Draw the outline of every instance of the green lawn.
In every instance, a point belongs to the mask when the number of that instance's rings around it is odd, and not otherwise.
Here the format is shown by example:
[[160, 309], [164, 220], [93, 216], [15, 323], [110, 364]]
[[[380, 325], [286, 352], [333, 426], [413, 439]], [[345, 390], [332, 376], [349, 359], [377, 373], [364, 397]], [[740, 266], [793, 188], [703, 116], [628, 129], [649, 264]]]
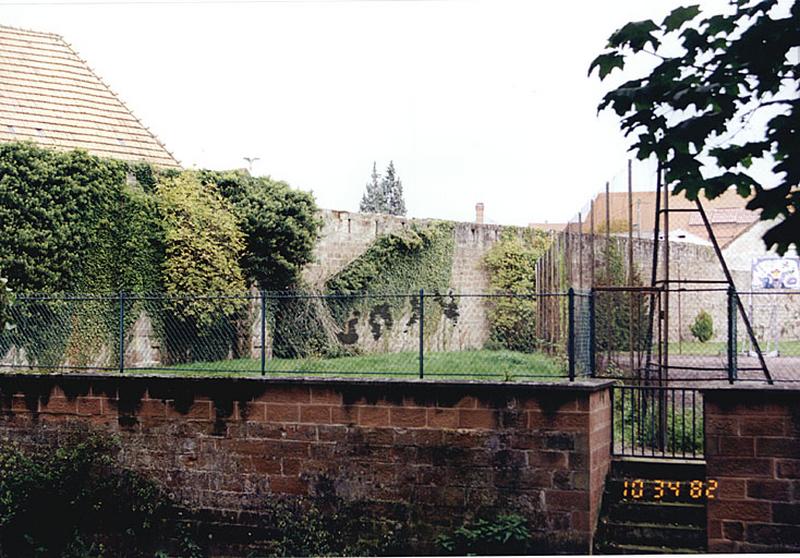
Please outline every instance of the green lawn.
[[[538, 377], [562, 377], [566, 375], [564, 364], [555, 357], [538, 353], [531, 354], [504, 350], [475, 350], [455, 352], [426, 352], [424, 360], [424, 376], [432, 378], [514, 380], [523, 380]], [[266, 374], [287, 375], [292, 374], [357, 377], [389, 376], [394, 377], [419, 377], [418, 353], [414, 352], [371, 354], [334, 358], [285, 359], [281, 358], [269, 359], [266, 364]], [[210, 362], [197, 362], [169, 367], [166, 371], [190, 375], [241, 375], [260, 374], [261, 364], [260, 359], [239, 359]], [[145, 370], [131, 370], [131, 372], [145, 372]]]
[[[680, 354], [689, 355], [709, 355], [713, 356], [722, 355], [726, 355], [727, 348], [725, 342], [711, 342], [701, 343], [698, 341], [684, 341], [680, 343], [672, 341], [669, 345], [670, 354], [676, 355]], [[794, 340], [783, 340], [778, 342], [778, 349], [781, 356], [800, 356], [800, 341]], [[738, 350], [740, 354], [748, 348], [748, 343], [741, 338], [738, 343]], [[774, 350], [772, 345], [767, 345], [766, 341], [760, 340], [761, 347], [762, 351]]]

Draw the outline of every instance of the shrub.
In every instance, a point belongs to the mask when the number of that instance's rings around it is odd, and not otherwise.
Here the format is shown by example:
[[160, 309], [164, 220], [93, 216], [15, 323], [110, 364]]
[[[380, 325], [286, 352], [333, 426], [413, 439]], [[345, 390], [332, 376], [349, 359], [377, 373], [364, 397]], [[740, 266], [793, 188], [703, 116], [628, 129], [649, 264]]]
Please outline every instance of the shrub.
[[473, 522], [462, 525], [451, 535], [442, 535], [437, 538], [437, 542], [441, 548], [449, 554], [462, 556], [471, 555], [522, 555], [529, 554], [531, 550], [531, 537], [525, 517], [516, 514], [498, 515], [493, 521], [478, 519]]
[[[493, 292], [521, 295], [531, 295], [535, 289], [535, 274], [536, 262], [546, 249], [550, 241], [550, 237], [542, 231], [526, 231], [522, 237], [510, 231], [504, 231], [502, 238], [487, 253], [484, 260], [489, 272], [490, 286]], [[533, 352], [538, 348], [535, 330], [536, 307], [537, 303], [534, 297], [519, 296], [517, 297], [502, 297], [491, 300], [488, 316], [490, 327], [490, 337], [487, 347], [494, 347], [525, 352]]]
[[178, 512], [164, 492], [151, 480], [121, 467], [115, 456], [119, 446], [113, 439], [85, 433], [70, 438], [56, 448], [42, 448], [26, 450], [5, 441], [0, 446], [0, 556], [44, 556], [81, 557], [120, 556], [139, 557], [150, 556], [171, 548], [173, 540], [181, 539], [184, 548], [178, 549], [182, 556], [197, 556], [198, 549], [189, 538], [180, 535], [176, 517]]
[[[220, 196], [215, 187], [202, 185], [196, 173], [186, 172], [179, 176], [165, 179], [158, 183], [157, 190], [165, 232], [165, 260], [163, 266], [163, 282], [166, 295], [179, 296], [189, 293], [196, 294], [239, 294], [245, 291], [245, 284], [239, 261], [244, 247], [243, 236], [237, 225], [229, 204]], [[192, 300], [174, 300], [174, 308], [182, 319], [200, 324], [210, 324], [220, 314], [228, 314], [236, 310], [235, 302], [222, 298], [197, 298]]]
[[[617, 350], [622, 351], [643, 350], [647, 347], [649, 297], [645, 292], [599, 291], [596, 295], [596, 304], [595, 308], [597, 344], [598, 350]], [[626, 267], [622, 251], [617, 241], [611, 241], [603, 250], [603, 264], [599, 266], [596, 275], [597, 284], [603, 286], [627, 286]], [[632, 283], [634, 288], [641, 286], [642, 282], [637, 270], [635, 268]], [[631, 325], [633, 325], [633, 339], [631, 339]]]
[[312, 500], [304, 498], [273, 498], [262, 507], [262, 525], [272, 526], [276, 534], [270, 541], [265, 540], [269, 556], [387, 556], [407, 555], [406, 543], [405, 522], [385, 516], [372, 510], [369, 502], [362, 501], [346, 502], [336, 496], [324, 494]]
[[705, 343], [711, 339], [714, 334], [712, 316], [704, 310], [700, 310], [690, 328], [690, 330], [693, 336], [702, 343]]
[[316, 206], [313, 196], [309, 193], [291, 189], [288, 184], [265, 177], [253, 177], [241, 171], [222, 172], [202, 171], [198, 174], [202, 182], [215, 185], [223, 197], [229, 201], [239, 227], [244, 236], [245, 247], [240, 262], [247, 279], [258, 284], [260, 288], [273, 291], [286, 289], [299, 281], [303, 266], [312, 260], [314, 247], [319, 235], [320, 221], [316, 213]]

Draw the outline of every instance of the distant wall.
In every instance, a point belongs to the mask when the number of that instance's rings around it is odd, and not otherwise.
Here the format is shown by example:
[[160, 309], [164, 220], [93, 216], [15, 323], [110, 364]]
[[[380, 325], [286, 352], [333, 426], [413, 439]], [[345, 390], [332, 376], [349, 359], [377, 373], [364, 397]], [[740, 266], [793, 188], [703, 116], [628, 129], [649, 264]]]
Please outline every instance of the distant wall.
[[[407, 228], [414, 224], [423, 226], [434, 221], [430, 219], [416, 219], [398, 216], [321, 209], [318, 213], [323, 222], [319, 240], [314, 250], [314, 260], [303, 269], [303, 279], [314, 286], [320, 287], [330, 277], [343, 269], [364, 252], [379, 236]], [[454, 226], [455, 247], [452, 288], [460, 292], [485, 292], [488, 287], [488, 279], [482, 265], [483, 254], [499, 239], [503, 230], [525, 230], [518, 227], [508, 227], [500, 225], [457, 222]]]
[[[690, 328], [697, 314], [703, 309], [711, 315], [715, 333], [714, 340], [721, 341], [727, 339], [727, 316], [728, 306], [724, 273], [712, 246], [672, 241], [670, 245], [670, 279], [677, 281], [695, 280], [704, 281], [718, 281], [721, 283], [686, 283], [679, 285], [690, 290], [700, 289], [700, 292], [675, 292], [670, 294], [670, 341], [694, 341]], [[780, 339], [800, 340], [800, 293], [775, 295], [765, 293], [752, 296], [744, 295], [743, 300], [758, 338], [763, 340]], [[756, 224], [722, 251], [738, 291], [751, 291], [751, 259], [756, 256], [770, 254], [764, 249], [761, 237], [768, 225]], [[566, 245], [561, 247], [571, 265], [566, 266], [562, 278], [565, 284], [572, 284], [577, 288], [590, 289], [592, 274], [592, 241], [590, 235], [584, 234], [582, 238], [574, 234], [567, 249]], [[642, 285], [650, 285], [653, 260], [653, 239], [633, 238], [633, 261]], [[599, 234], [594, 238], [595, 274], [599, 275], [602, 271], [606, 240], [605, 235]], [[617, 245], [626, 269], [628, 260], [628, 240], [626, 234], [611, 234], [611, 241]], [[740, 344], [745, 342], [746, 330], [743, 323], [739, 318], [738, 333]], [[658, 258], [659, 279], [663, 277], [663, 241]]]
[[[368, 249], [378, 236], [407, 228], [414, 224], [423, 226], [434, 221], [427, 219], [413, 219], [389, 215], [358, 213], [321, 209], [320, 214], [323, 224], [319, 240], [314, 251], [314, 260], [303, 270], [303, 278], [314, 287], [321, 288], [327, 279], [340, 271]], [[522, 234], [525, 228], [486, 224], [456, 222], [454, 226], [454, 250], [450, 288], [454, 293], [483, 294], [489, 291], [489, 278], [483, 260], [487, 252], [501, 237], [502, 231], [509, 230]], [[489, 338], [486, 299], [464, 297], [458, 299], [458, 320], [442, 319], [433, 333], [426, 336], [426, 349], [431, 350], [457, 350], [482, 348]], [[383, 331], [381, 340], [371, 340], [367, 314], [363, 315], [354, 325], [354, 331], [359, 337], [358, 346], [368, 352], [378, 346], [388, 351], [414, 350], [418, 343], [418, 328], [403, 328], [402, 324], [408, 321], [408, 316], [403, 316], [391, 331]], [[409, 285], [409, 292], [417, 286]]]
[[110, 377], [82, 375], [8, 375], [0, 375], [0, 438], [20, 444], [57, 444], [72, 430], [89, 428], [121, 437], [121, 462], [156, 479], [201, 522], [212, 556], [263, 555], [271, 532], [266, 513], [280, 498], [335, 499], [364, 506], [376, 517], [385, 516], [405, 523], [408, 553], [429, 554], [436, 551], [435, 534], [451, 530], [479, 514], [489, 518], [512, 512], [523, 515], [541, 553], [589, 553], [610, 457], [610, 382], [597, 381], [554, 384], [520, 384], [209, 378]]

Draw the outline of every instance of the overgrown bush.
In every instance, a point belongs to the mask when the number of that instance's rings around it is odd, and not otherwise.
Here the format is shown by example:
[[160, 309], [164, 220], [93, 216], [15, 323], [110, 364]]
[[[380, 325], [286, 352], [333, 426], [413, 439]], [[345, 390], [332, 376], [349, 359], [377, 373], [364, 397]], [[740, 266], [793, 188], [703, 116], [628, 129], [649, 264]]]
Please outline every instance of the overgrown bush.
[[316, 205], [310, 193], [291, 189], [285, 182], [275, 181], [268, 177], [253, 177], [242, 171], [219, 172], [202, 171], [199, 175], [203, 183], [216, 186], [221, 194], [229, 201], [239, 227], [244, 236], [245, 247], [241, 257], [241, 266], [248, 281], [256, 283], [262, 290], [279, 291], [297, 285], [303, 267], [312, 260], [314, 247], [319, 235], [321, 223], [316, 213]]
[[[0, 144], [0, 247], [0, 267], [9, 280], [9, 286], [20, 295], [31, 293], [87, 292], [103, 294], [122, 291], [157, 290], [160, 273], [161, 229], [153, 198], [127, 180], [128, 163], [98, 158], [81, 151], [57, 151], [41, 148], [29, 143]], [[101, 346], [118, 325], [111, 305], [87, 304], [78, 315], [64, 314], [64, 308], [23, 308], [21, 304], [16, 310], [17, 332], [0, 336], [0, 350], [13, 346], [23, 349], [28, 358], [38, 362], [58, 363], [66, 353], [78, 363], [102, 353]], [[112, 360], [116, 346], [105, 352]]]
[[532, 553], [531, 542], [531, 536], [527, 526], [527, 521], [523, 516], [516, 514], [498, 515], [494, 520], [479, 519], [463, 525], [450, 534], [442, 535], [437, 538], [437, 543], [447, 554], [459, 556], [482, 555], [486, 556], [507, 555], [524, 555]]
[[695, 338], [702, 343], [705, 343], [711, 339], [714, 335], [713, 322], [711, 315], [704, 310], [700, 310], [690, 328], [690, 331]]
[[275, 539], [265, 542], [270, 556], [392, 556], [408, 554], [404, 522], [372, 513], [367, 502], [356, 502], [348, 503], [338, 498], [328, 495], [314, 501], [304, 498], [284, 499], [272, 499], [262, 512], [262, 524], [274, 526], [276, 534]]
[[495, 293], [508, 293], [522, 296], [512, 297], [501, 297], [490, 299], [488, 316], [490, 328], [490, 339], [489, 346], [525, 352], [533, 352], [539, 348], [535, 328], [537, 303], [535, 297], [530, 296], [535, 290], [535, 274], [536, 262], [548, 247], [551, 238], [545, 232], [536, 230], [526, 230], [521, 236], [513, 231], [504, 231], [500, 240], [487, 253], [484, 260], [489, 273], [491, 291]]
[[150, 557], [173, 549], [188, 557], [199, 555], [198, 548], [187, 534], [181, 531], [177, 518], [178, 512], [164, 492], [152, 481], [132, 471], [122, 468], [115, 457], [118, 447], [112, 439], [93, 434], [72, 437], [58, 447], [25, 450], [9, 442], [0, 442], [0, 558], [20, 556], [80, 558], [91, 557]]
[[[646, 349], [648, 330], [648, 317], [649, 299], [646, 294], [639, 292], [611, 291], [599, 291], [596, 295], [595, 311], [596, 327], [596, 347], [600, 350], [634, 351]], [[596, 272], [596, 283], [600, 286], [610, 286], [617, 287], [628, 286], [625, 262], [619, 244], [613, 240], [603, 248], [603, 262]], [[632, 284], [634, 288], [643, 285], [637, 269], [634, 269]], [[633, 339], [631, 339], [631, 325], [633, 330]]]

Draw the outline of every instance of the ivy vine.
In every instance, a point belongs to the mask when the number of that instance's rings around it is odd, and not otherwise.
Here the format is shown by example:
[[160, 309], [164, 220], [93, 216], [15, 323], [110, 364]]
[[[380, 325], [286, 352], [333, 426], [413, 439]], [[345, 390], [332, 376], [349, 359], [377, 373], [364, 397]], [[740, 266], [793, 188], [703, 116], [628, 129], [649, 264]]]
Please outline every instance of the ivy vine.
[[[301, 267], [310, 260], [319, 229], [313, 196], [267, 178], [254, 178], [242, 173], [164, 170], [145, 164], [103, 159], [81, 151], [53, 151], [28, 143], [0, 144], [0, 270], [8, 279], [8, 286], [21, 295], [71, 293], [107, 295], [103, 300], [25, 302], [16, 306], [12, 316], [19, 327], [13, 332], [0, 332], [0, 354], [5, 355], [12, 346], [23, 351], [28, 362], [108, 365], [118, 358], [119, 303], [116, 293], [218, 294], [243, 291], [253, 281], [262, 288], [286, 289], [297, 281]], [[224, 345], [234, 344], [242, 319], [240, 308], [206, 299], [190, 304], [177, 303], [177, 321], [163, 322], [163, 304], [126, 303], [124, 328], [128, 332], [143, 310], [148, 310], [157, 334], [163, 341], [173, 333], [191, 345], [212, 346], [180, 329], [194, 324], [223, 335]], [[212, 353], [227, 354], [228, 348], [217, 347]]]
[[507, 230], [503, 232], [501, 238], [487, 253], [484, 259], [489, 275], [490, 288], [494, 294], [505, 294], [516, 295], [507, 297], [499, 296], [489, 300], [488, 318], [490, 327], [489, 348], [503, 348], [525, 352], [533, 352], [540, 348], [535, 334], [536, 308], [537, 301], [532, 295], [535, 291], [535, 272], [536, 262], [546, 250], [552, 240], [545, 231], [527, 229], [525, 230]]

